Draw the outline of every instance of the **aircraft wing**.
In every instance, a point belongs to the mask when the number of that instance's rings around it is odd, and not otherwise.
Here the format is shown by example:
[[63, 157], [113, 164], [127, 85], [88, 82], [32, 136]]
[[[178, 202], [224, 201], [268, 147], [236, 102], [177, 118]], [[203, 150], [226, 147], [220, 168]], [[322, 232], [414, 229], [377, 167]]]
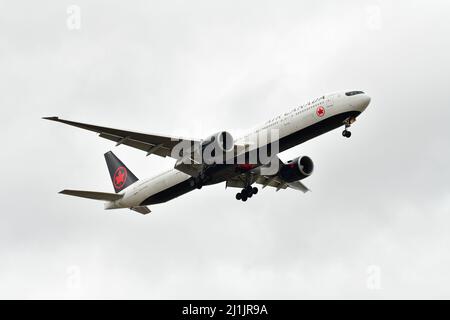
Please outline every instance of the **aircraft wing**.
[[[268, 186], [275, 188], [277, 192], [281, 189], [291, 188], [295, 190], [301, 191], [304, 193], [310, 191], [303, 183], [299, 181], [291, 182], [287, 182], [277, 176], [270, 176], [260, 175], [256, 173], [250, 173], [250, 180], [251, 184], [254, 183], [260, 184], [264, 188]], [[226, 181], [226, 187], [230, 187], [243, 188], [246, 186], [246, 180], [247, 178], [245, 174], [241, 174], [230, 179]]]
[[43, 119], [54, 121], [62, 123], [80, 128], [98, 133], [100, 137], [116, 142], [116, 146], [123, 144], [146, 152], [147, 155], [154, 154], [163, 157], [171, 156], [172, 149], [181, 141], [188, 141], [192, 143], [199, 143], [199, 141], [188, 139], [184, 139], [180, 137], [174, 137], [142, 133], [100, 126], [77, 122], [61, 119], [57, 117], [44, 117]]

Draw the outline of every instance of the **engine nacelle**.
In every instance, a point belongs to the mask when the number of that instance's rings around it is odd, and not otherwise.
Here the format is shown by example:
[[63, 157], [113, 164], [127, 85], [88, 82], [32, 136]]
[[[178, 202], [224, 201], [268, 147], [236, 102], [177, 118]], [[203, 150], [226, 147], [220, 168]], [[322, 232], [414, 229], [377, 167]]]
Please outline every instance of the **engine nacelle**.
[[306, 156], [302, 156], [290, 161], [282, 166], [279, 171], [279, 175], [284, 181], [288, 182], [292, 182], [304, 179], [312, 174], [314, 169], [314, 164], [311, 158]]
[[[209, 137], [202, 141], [202, 149], [203, 159], [207, 164], [216, 163], [225, 163], [224, 155], [234, 151], [234, 140], [232, 136], [229, 132], [223, 131], [215, 134]], [[218, 160], [221, 159], [221, 162]]]

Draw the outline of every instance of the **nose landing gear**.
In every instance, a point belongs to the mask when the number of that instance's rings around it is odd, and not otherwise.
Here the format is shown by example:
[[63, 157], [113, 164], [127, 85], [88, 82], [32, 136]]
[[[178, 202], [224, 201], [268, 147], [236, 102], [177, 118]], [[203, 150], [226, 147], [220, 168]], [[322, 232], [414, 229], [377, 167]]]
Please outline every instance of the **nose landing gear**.
[[344, 122], [345, 126], [344, 131], [342, 133], [343, 137], [350, 138], [351, 136], [351, 132], [347, 130], [351, 125], [352, 123], [356, 121], [356, 119], [355, 118], [352, 118], [348, 119]]
[[351, 136], [351, 132], [346, 129], [342, 132], [343, 137], [350, 138]]
[[256, 187], [247, 186], [246, 188], [242, 189], [242, 191], [236, 194], [236, 199], [244, 202], [248, 200], [248, 198], [250, 198], [258, 193], [258, 188]]

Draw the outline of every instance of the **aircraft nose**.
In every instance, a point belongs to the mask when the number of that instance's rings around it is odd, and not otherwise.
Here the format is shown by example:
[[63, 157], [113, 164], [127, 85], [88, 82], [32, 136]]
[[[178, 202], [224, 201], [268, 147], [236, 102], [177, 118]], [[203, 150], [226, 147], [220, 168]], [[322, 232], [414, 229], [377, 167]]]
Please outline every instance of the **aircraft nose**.
[[364, 95], [360, 96], [359, 106], [361, 109], [361, 111], [363, 111], [367, 108], [371, 101], [371, 98], [367, 95]]

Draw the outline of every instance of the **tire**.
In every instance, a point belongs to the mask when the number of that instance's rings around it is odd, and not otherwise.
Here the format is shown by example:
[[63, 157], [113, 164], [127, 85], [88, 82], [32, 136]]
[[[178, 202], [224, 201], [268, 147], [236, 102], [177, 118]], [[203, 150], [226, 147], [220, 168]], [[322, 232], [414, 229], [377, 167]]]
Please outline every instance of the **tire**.
[[242, 197], [241, 193], [237, 193], [236, 196], [236, 200], [241, 200], [242, 198]]
[[244, 202], [246, 202], [248, 198], [246, 194], [243, 194], [241, 200]]
[[346, 137], [349, 138], [351, 137], [351, 132], [349, 131], [347, 131], [347, 133]]
[[252, 192], [255, 196], [258, 192], [258, 188], [257, 187], [253, 187]]

